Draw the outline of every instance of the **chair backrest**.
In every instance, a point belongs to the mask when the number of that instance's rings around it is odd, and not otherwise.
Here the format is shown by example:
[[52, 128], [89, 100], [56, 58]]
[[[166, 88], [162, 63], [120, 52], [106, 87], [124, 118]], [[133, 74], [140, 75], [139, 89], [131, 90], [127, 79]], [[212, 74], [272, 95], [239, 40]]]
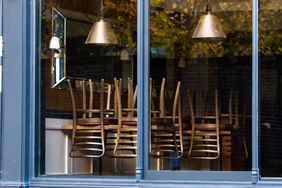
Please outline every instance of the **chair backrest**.
[[[75, 85], [75, 89], [73, 88], [72, 83], [70, 79], [67, 80], [68, 86], [70, 90], [71, 99], [72, 103], [73, 111], [82, 113], [82, 118], [92, 118], [94, 113], [95, 113], [98, 109], [102, 111], [108, 107], [104, 106], [105, 84], [103, 79], [102, 78], [101, 83], [93, 82], [90, 78], [88, 81], [84, 80], [75, 80], [76, 84]], [[80, 97], [81, 95], [81, 109], [77, 109], [76, 103]], [[107, 99], [106, 105], [109, 106], [110, 104], [110, 96], [107, 96]], [[107, 91], [111, 90], [111, 86], [107, 83]], [[99, 96], [99, 100], [96, 100], [95, 95], [95, 93], [100, 95]], [[107, 95], [111, 95], [111, 92], [107, 92]], [[93, 101], [99, 101], [96, 105]], [[77, 95], [74, 94], [74, 91], [76, 91]], [[93, 106], [97, 105], [97, 107]]]
[[115, 94], [116, 99], [115, 100], [115, 105], [116, 103], [115, 107], [117, 112], [118, 123], [119, 127], [123, 125], [121, 125], [122, 123], [122, 111], [121, 96], [121, 91], [120, 87], [121, 89], [120, 85], [121, 87], [121, 82], [120, 82], [115, 78], [114, 78]]
[[[180, 91], [181, 86], [181, 82], [179, 81], [178, 80], [174, 95], [172, 107], [171, 111], [171, 115], [173, 118], [174, 119], [178, 117], [178, 116], [181, 117], [182, 116], [181, 111], [181, 104], [180, 95], [181, 89]], [[167, 114], [166, 110], [167, 110], [166, 106], [165, 97], [165, 89], [166, 79], [164, 78], [163, 77], [162, 82], [159, 95], [159, 117], [162, 118], [166, 116]], [[151, 110], [156, 111], [155, 106], [152, 95], [153, 86], [152, 85], [152, 79], [150, 79], [150, 94]], [[153, 111], [153, 117], [157, 118], [157, 113], [154, 113]]]
[[187, 93], [188, 104], [190, 112], [191, 123], [192, 125], [195, 124], [195, 117], [194, 106], [192, 102], [192, 99], [191, 98], [189, 89], [188, 88], [186, 93]]
[[160, 117], [164, 117], [166, 115], [165, 100], [165, 83], [166, 81], [164, 77], [162, 80], [162, 82], [160, 92], [160, 101], [159, 105]]
[[127, 114], [129, 118], [130, 117], [134, 116], [134, 111], [136, 111], [132, 109], [135, 109], [138, 107], [136, 107], [137, 103], [136, 104], [137, 100], [137, 85], [136, 85], [134, 90], [133, 81], [129, 78], [128, 77], [128, 81], [127, 92], [128, 90], [127, 97], [127, 107], [130, 112], [130, 108], [131, 109], [133, 110], [133, 111], [132, 111]]
[[228, 102], [228, 123], [229, 127], [227, 128], [233, 128], [231, 127], [239, 128], [239, 114], [238, 97], [238, 92], [233, 90], [234, 89], [230, 89], [229, 93]]
[[178, 82], [174, 93], [173, 103], [171, 111], [171, 114], [166, 114], [164, 90], [165, 90], [165, 79], [163, 78], [161, 87], [160, 92], [160, 96], [159, 117], [155, 117], [154, 113], [151, 120], [150, 143], [150, 153], [152, 157], [157, 158], [179, 158], [182, 156], [183, 152], [182, 125], [182, 113], [181, 109], [180, 90], [181, 84], [182, 83]]
[[181, 102], [180, 93], [181, 83], [182, 82], [178, 81], [177, 86], [175, 92], [172, 112], [172, 117], [174, 121], [175, 124], [175, 120], [177, 117], [182, 124], [182, 115]]
[[[191, 124], [195, 124], [196, 122], [196, 118], [195, 118], [197, 115], [194, 109], [195, 108], [195, 104], [194, 103], [195, 101], [193, 102], [190, 94], [190, 90], [188, 88], [186, 91], [188, 102], [189, 109], [191, 118]], [[220, 112], [218, 96], [218, 92], [217, 88], [214, 92], [214, 109], [213, 113], [217, 123], [219, 123], [220, 117]], [[209, 103], [207, 102], [206, 102], [211, 95], [210, 94], [206, 94], [201, 96], [204, 97], [205, 103], [204, 105], [213, 105]], [[207, 108], [209, 107], [204, 107], [204, 110], [205, 108], [203, 115], [201, 112], [200, 116], [205, 117], [205, 116], [208, 117], [209, 115], [207, 111], [208, 111]]]
[[231, 125], [233, 122], [233, 104], [232, 106], [233, 100], [233, 89], [231, 89], [230, 92], [228, 102], [228, 123]]
[[153, 97], [153, 81], [151, 77], [150, 80], [150, 103], [151, 113], [155, 119], [157, 117], [158, 113], [156, 110], [155, 103]]
[[[123, 107], [122, 98], [121, 80], [114, 78], [115, 94], [115, 101], [117, 110], [117, 114], [123, 117], [122, 114], [126, 113], [128, 117], [134, 116], [133, 113], [135, 111], [137, 104], [137, 84], [133, 90], [133, 82], [132, 80], [128, 78], [127, 93], [127, 108]], [[120, 117], [119, 119], [121, 119]], [[130, 111], [131, 110], [133, 111]]]
[[[122, 79], [116, 80], [116, 77], [114, 80], [114, 116], [116, 120], [118, 117], [118, 101], [117, 97], [118, 98], [117, 94], [119, 93], [119, 97], [123, 96], [122, 95]], [[118, 87], [119, 86], [117, 91], [115, 84], [115, 79], [117, 82]]]
[[[220, 155], [220, 126], [219, 107], [218, 102], [219, 104], [218, 97], [218, 92], [219, 91], [215, 90], [215, 112], [214, 110], [215, 115], [213, 116], [202, 116], [200, 121], [198, 122], [197, 122], [193, 107], [193, 105], [189, 92], [189, 90], [187, 90], [187, 95], [189, 107], [191, 115], [191, 139], [189, 151], [188, 155], [190, 158], [199, 159], [218, 159]], [[215, 121], [212, 124], [211, 120]]]
[[72, 133], [71, 150], [70, 155], [71, 157], [88, 158], [95, 158], [103, 156], [105, 152], [104, 137], [104, 91], [105, 87], [104, 84], [104, 80], [101, 80], [101, 83], [98, 84], [97, 92], [101, 93], [100, 94], [98, 107], [94, 109], [94, 84], [92, 80], [85, 81], [85, 80], [80, 81], [78, 85], [77, 91], [82, 92], [82, 109], [77, 109], [76, 101], [75, 99], [74, 90], [72, 86], [71, 80], [67, 80], [70, 92], [73, 109], [73, 126]]
[[116, 97], [117, 97], [118, 119], [118, 127], [116, 137], [115, 144], [113, 152], [113, 157], [136, 157], [137, 155], [137, 120], [136, 108], [137, 92], [137, 87], [133, 90], [133, 83], [131, 79], [128, 79], [128, 92], [127, 105], [124, 109], [122, 106], [122, 102], [120, 88], [120, 82], [115, 78], [114, 80]]

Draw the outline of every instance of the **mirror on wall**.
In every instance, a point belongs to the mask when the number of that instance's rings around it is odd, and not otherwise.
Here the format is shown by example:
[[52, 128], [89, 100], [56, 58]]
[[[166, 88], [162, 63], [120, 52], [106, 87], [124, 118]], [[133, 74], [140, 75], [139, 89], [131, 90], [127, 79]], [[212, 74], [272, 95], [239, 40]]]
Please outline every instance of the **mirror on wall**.
[[[95, 79], [92, 75], [100, 75], [107, 81], [112, 80], [112, 74], [109, 74], [114, 71], [105, 71], [103, 64], [110, 64], [106, 67], [113, 67], [113, 65], [120, 61], [120, 57], [119, 50], [120, 46], [111, 44], [104, 45], [90, 44], [86, 44], [85, 42], [94, 21], [98, 19], [98, 17], [90, 13], [84, 13], [84, 12], [61, 8], [53, 8], [52, 31], [54, 36], [58, 38], [60, 45], [60, 49], [52, 49], [52, 56], [51, 85], [52, 88], [64, 88], [66, 83], [66, 78], [74, 78]], [[96, 70], [96, 74], [93, 74], [92, 70]], [[111, 22], [111, 19], [104, 19], [107, 21]]]
[[52, 56], [52, 72], [51, 70], [52, 78], [52, 88], [54, 88], [60, 84], [66, 77], [66, 70], [65, 72], [66, 66], [66, 39], [65, 35], [66, 31], [66, 19], [60, 11], [54, 8], [53, 7], [52, 26], [53, 36], [50, 42], [50, 47], [53, 51]]

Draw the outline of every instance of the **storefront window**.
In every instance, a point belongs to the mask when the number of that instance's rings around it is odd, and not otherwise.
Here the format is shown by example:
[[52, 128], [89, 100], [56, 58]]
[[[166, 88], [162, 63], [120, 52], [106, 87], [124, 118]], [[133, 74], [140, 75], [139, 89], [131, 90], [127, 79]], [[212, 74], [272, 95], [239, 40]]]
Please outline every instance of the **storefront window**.
[[251, 167], [251, 137], [252, 123], [251, 119], [252, 83], [252, 28], [252, 1], [220, 1], [214, 0], [210, 1], [176, 0], [170, 1], [150, 0], [151, 13], [150, 22], [151, 45], [150, 52], [150, 92], [151, 114], [150, 139], [150, 157], [149, 166], [150, 170], [188, 170], [211, 171], [249, 171]]
[[[282, 69], [280, 65], [282, 49], [281, 16], [282, 3], [278, 0], [83, 0], [47, 0], [17, 1], [0, 0], [0, 16], [3, 20], [2, 48], [3, 80], [0, 134], [1, 140], [0, 174], [1, 186], [18, 186], [45, 187], [49, 185], [67, 187], [81, 184], [88, 187], [95, 186], [157, 186], [177, 184], [181, 185], [204, 184], [239, 186], [280, 186], [282, 173], [281, 166], [282, 160], [280, 156], [282, 141], [280, 137], [281, 111], [280, 88]], [[10, 23], [15, 23], [13, 29]]]
[[281, 121], [282, 123], [281, 115], [282, 103], [281, 98], [282, 68], [281, 64], [282, 46], [281, 40], [282, 36], [281, 28], [282, 2], [278, 0], [273, 1], [267, 0], [260, 2], [259, 29], [260, 71], [260, 118], [261, 140], [261, 151], [260, 155], [261, 159], [261, 171], [263, 177], [282, 177], [282, 172], [281, 168], [282, 162], [281, 149], [282, 145], [281, 132]]
[[[251, 156], [252, 118], [251, 114], [252, 88], [252, 2], [195, 1], [191, 0], [174, 1], [150, 0], [150, 115], [149, 143], [145, 147], [149, 147], [149, 170], [177, 170], [216, 171], [251, 171]], [[99, 1], [87, 0], [83, 1], [73, 0], [69, 1], [49, 0], [41, 0], [41, 62], [40, 66], [41, 80], [41, 95], [40, 130], [39, 134], [40, 146], [39, 172], [43, 175], [73, 175], [134, 176], [136, 170], [137, 148], [137, 71], [137, 15], [137, 2], [128, 0], [122, 1], [103, 0]]]
[[41, 175], [76, 175], [131, 176], [135, 175], [137, 151], [137, 114], [136, 105], [137, 101], [136, 58], [136, 38], [137, 32], [136, 21], [136, 2], [128, 0], [123, 1], [105, 0], [41, 0], [41, 62], [40, 66], [41, 80], [41, 110], [40, 115], [41, 123], [39, 136], [40, 144], [40, 161], [39, 170]]

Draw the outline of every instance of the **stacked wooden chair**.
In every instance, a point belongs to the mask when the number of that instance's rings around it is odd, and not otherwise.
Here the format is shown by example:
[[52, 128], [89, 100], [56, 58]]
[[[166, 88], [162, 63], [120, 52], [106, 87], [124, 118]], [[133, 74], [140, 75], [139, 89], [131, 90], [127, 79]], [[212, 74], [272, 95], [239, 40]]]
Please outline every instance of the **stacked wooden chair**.
[[137, 109], [136, 105], [137, 97], [137, 85], [134, 90], [132, 79], [128, 79], [127, 90], [127, 107], [123, 108], [121, 95], [120, 88], [121, 83], [116, 79], [114, 79], [115, 91], [117, 102], [117, 106], [118, 126], [116, 136], [115, 144], [113, 152], [113, 156], [116, 157], [122, 157], [129, 158], [136, 157], [137, 155]]
[[[104, 126], [105, 122], [104, 103], [104, 88], [105, 90], [104, 80], [101, 80], [99, 91], [96, 91], [96, 93], [100, 93], [98, 107], [94, 108], [94, 83], [91, 79], [87, 81], [83, 80], [79, 82], [79, 87], [73, 89], [71, 80], [67, 80], [70, 92], [72, 105], [73, 117], [73, 125], [71, 141], [71, 146], [70, 157], [79, 158], [95, 158], [102, 157], [105, 152], [105, 145], [104, 141], [105, 137]], [[76, 97], [80, 92], [82, 96], [82, 109], [78, 109], [76, 102], [77, 102]], [[74, 94], [76, 90], [77, 95]]]
[[220, 120], [218, 100], [218, 93], [216, 89], [215, 92], [215, 111], [214, 109], [215, 114], [212, 116], [205, 115], [198, 118], [197, 117], [194, 111], [194, 106], [191, 99], [190, 94], [188, 89], [187, 91], [187, 95], [188, 101], [191, 117], [191, 138], [189, 151], [188, 156], [189, 158], [200, 159], [206, 159], [210, 160], [214, 159], [218, 159], [220, 155]]
[[222, 144], [221, 150], [221, 154], [222, 158], [231, 158], [232, 142], [232, 137], [231, 133], [232, 129], [233, 129], [239, 126], [238, 106], [238, 93], [232, 89], [229, 90], [227, 105], [228, 103], [228, 112], [224, 114], [223, 112], [223, 115], [220, 111], [220, 114], [222, 114], [220, 118], [220, 131], [224, 133], [225, 131], [225, 134], [222, 134], [221, 139], [221, 146]]
[[[156, 110], [155, 107], [152, 96], [150, 93], [151, 104], [151, 111], [152, 117], [151, 117], [150, 146], [150, 153], [151, 157], [156, 158], [180, 158], [183, 154], [183, 149], [182, 126], [182, 114], [181, 110], [180, 89], [181, 83], [178, 81], [173, 100], [172, 110], [170, 115], [166, 113], [165, 102], [165, 79], [163, 79], [161, 84], [160, 95], [159, 110]], [[152, 94], [152, 80], [150, 83], [150, 90]]]

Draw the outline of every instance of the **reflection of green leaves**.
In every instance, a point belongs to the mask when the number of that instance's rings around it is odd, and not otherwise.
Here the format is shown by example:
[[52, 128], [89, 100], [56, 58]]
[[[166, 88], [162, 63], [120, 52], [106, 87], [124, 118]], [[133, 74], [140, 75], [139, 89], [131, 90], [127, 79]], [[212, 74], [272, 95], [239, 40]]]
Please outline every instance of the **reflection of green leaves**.
[[[109, 14], [109, 15], [113, 16], [113, 27], [116, 33], [117, 33], [118, 41], [119, 44], [124, 47], [130, 47], [135, 48], [136, 46], [136, 41], [134, 41], [134, 32], [136, 32], [137, 16], [136, 17], [137, 11], [137, 4], [136, 0], [120, 0], [116, 1], [105, 1], [105, 15]], [[111, 15], [114, 13], [116, 15]]]
[[[194, 10], [196, 6], [199, 8], [199, 1], [193, 0], [150, 0], [151, 11], [150, 16], [150, 24], [151, 46], [165, 49], [168, 57], [184, 57], [188, 58], [207, 57], [238, 56], [251, 56], [252, 52], [252, 15], [250, 9], [246, 7], [246, 11], [221, 11], [216, 13], [222, 24], [227, 35], [227, 38], [221, 41], [205, 41], [193, 40], [192, 36], [195, 27], [202, 13], [198, 13], [195, 17]], [[104, 0], [104, 7], [105, 17], [112, 18], [112, 25], [118, 37], [118, 41], [121, 46], [126, 47], [136, 48], [137, 20], [137, 0]], [[282, 9], [275, 9], [267, 10], [262, 7], [267, 6], [263, 4], [260, 11], [259, 34], [259, 44], [261, 55], [280, 55], [282, 52], [282, 34], [281, 29], [282, 25], [282, 21], [281, 17], [282, 13]], [[48, 43], [51, 37], [51, 13], [52, 7], [60, 7], [61, 0], [48, 0], [42, 11], [42, 18], [46, 26], [45, 36], [43, 36], [43, 48], [47, 49]]]
[[282, 50], [281, 52], [282, 45], [281, 40], [282, 42], [282, 36], [281, 27], [282, 21], [281, 19], [282, 11], [278, 9], [276, 10], [269, 11], [263, 10], [260, 12], [260, 23], [259, 27], [260, 31], [259, 35], [260, 39], [259, 41], [260, 51], [262, 55], [270, 56], [271, 55], [281, 55]]
[[[163, 1], [159, 0], [159, 1], [155, 0], [151, 5], [150, 29], [151, 33], [151, 46], [160, 46], [166, 48], [167, 54], [168, 57], [183, 56], [185, 57], [189, 55], [186, 52], [190, 50], [189, 42], [187, 43], [191, 34], [191, 29], [189, 29], [188, 17], [192, 16], [192, 12], [188, 12], [188, 8], [192, 9], [190, 8], [193, 6], [185, 1], [178, 1], [170, 4], [168, 3], [164, 4]], [[167, 9], [163, 7], [171, 7], [171, 9]]]

